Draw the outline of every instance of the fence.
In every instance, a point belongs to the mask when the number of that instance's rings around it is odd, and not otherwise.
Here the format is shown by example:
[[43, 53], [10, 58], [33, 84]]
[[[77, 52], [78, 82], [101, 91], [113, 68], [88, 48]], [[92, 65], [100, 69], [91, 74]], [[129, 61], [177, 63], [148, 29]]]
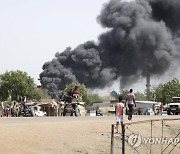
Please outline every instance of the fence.
[[137, 154], [135, 153], [142, 154], [175, 154], [179, 153], [180, 149], [180, 118], [176, 118], [170, 117], [172, 118], [160, 119], [155, 119], [147, 120], [132, 122], [125, 123], [120, 125], [112, 124], [111, 131], [111, 151], [110, 149], [111, 154], [121, 154], [119, 153], [126, 154], [124, 153], [133, 154]]

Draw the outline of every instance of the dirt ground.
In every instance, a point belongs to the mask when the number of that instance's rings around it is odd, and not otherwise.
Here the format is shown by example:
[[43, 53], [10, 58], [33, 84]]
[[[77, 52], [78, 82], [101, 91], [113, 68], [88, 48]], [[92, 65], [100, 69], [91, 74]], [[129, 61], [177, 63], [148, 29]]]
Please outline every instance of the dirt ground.
[[[111, 138], [111, 125], [115, 123], [115, 116], [104, 116], [102, 117], [43, 117], [23, 118], [25, 117], [17, 118], [13, 118], [9, 117], [5, 118], [0, 118], [0, 154], [110, 154]], [[161, 118], [180, 118], [179, 116], [134, 116], [132, 122], [143, 120]], [[140, 125], [135, 124], [131, 130], [135, 129], [141, 132], [149, 133], [149, 123], [145, 123]], [[173, 121], [174, 126], [172, 130], [177, 128], [178, 132], [180, 127], [180, 120]], [[120, 146], [115, 145], [114, 154], [120, 153], [121, 149]], [[127, 117], [125, 117], [125, 123], [129, 124], [132, 123], [127, 121]], [[156, 128], [160, 128], [159, 123]], [[135, 153], [129, 151], [128, 153]]]

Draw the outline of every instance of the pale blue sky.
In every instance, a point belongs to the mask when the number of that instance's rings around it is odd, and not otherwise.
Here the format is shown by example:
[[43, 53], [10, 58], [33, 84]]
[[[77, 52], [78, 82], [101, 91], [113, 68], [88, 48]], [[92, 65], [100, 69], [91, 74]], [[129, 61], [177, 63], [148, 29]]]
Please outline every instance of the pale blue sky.
[[89, 40], [97, 40], [97, 36], [103, 31], [102, 27], [97, 23], [96, 18], [99, 14], [103, 4], [109, 0], [65, 0], [0, 0], [0, 59], [0, 73], [4, 73], [6, 71], [17, 70], [21, 70], [27, 72], [30, 76], [34, 78], [35, 83], [39, 83], [37, 79], [42, 71], [42, 66], [44, 63], [53, 59], [56, 52], [62, 52], [66, 47], [70, 46], [73, 48], [80, 44], [85, 42]]

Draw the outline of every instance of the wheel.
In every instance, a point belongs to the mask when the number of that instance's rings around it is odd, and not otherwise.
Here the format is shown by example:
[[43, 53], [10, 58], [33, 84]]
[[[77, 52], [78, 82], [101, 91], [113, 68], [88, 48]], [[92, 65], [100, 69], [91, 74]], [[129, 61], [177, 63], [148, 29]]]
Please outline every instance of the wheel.
[[167, 115], [170, 115], [170, 111], [167, 111]]
[[66, 108], [64, 108], [63, 112], [63, 116], [66, 116]]

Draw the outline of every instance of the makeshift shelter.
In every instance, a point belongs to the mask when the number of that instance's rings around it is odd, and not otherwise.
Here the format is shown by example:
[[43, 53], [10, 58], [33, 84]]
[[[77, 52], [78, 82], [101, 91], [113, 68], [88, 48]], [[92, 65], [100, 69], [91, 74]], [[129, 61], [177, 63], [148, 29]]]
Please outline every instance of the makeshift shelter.
[[44, 112], [46, 112], [47, 116], [59, 116], [59, 110], [60, 104], [59, 104], [53, 99], [42, 99], [39, 104]]

